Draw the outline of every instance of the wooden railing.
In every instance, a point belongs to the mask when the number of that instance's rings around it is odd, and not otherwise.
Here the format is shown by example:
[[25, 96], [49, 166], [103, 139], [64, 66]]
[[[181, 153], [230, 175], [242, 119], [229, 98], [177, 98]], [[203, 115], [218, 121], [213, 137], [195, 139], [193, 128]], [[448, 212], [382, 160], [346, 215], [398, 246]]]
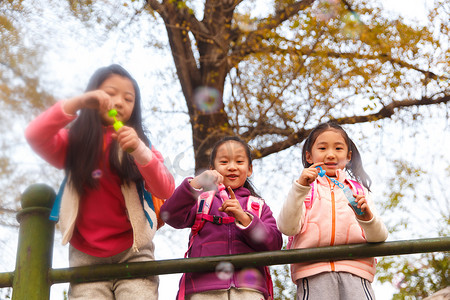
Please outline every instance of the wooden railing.
[[220, 262], [230, 262], [235, 268], [277, 265], [310, 261], [320, 261], [411, 254], [418, 253], [450, 251], [450, 237], [443, 237], [378, 243], [345, 245], [305, 249], [285, 250], [234, 255], [152, 261], [147, 262], [89, 266], [72, 268], [52, 269], [51, 264], [52, 260], [55, 223], [48, 219], [55, 197], [55, 191], [47, 185], [37, 184], [29, 187], [23, 194], [21, 200], [22, 210], [16, 215], [20, 225], [15, 271], [11, 272], [0, 273], [0, 288], [7, 287], [13, 287], [12, 300], [36, 300], [49, 299], [51, 285], [56, 283], [73, 282], [85, 282], [107, 280], [117, 278], [133, 278], [162, 274], [213, 271]]

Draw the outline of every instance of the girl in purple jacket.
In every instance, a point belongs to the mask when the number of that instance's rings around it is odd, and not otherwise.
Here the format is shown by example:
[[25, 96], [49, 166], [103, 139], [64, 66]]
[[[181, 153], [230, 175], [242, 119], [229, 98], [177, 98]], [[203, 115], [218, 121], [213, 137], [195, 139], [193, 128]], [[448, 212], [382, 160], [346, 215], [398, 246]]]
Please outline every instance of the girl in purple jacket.
[[[187, 257], [197, 257], [245, 253], [278, 250], [282, 248], [282, 237], [268, 204], [263, 205], [260, 216], [247, 208], [250, 195], [258, 197], [248, 179], [252, 172], [252, 161], [249, 147], [245, 142], [236, 137], [226, 137], [217, 143], [213, 148], [210, 159], [210, 169], [193, 178], [186, 178], [161, 208], [161, 215], [166, 223], [176, 228], [186, 228], [194, 225], [198, 208], [198, 196], [204, 191], [217, 190], [218, 184], [226, 185], [229, 199], [222, 200], [217, 191], [212, 201], [209, 215], [214, 217], [206, 221], [203, 227], [191, 241], [187, 253]], [[220, 272], [192, 273], [184, 274], [180, 284], [178, 299], [187, 299], [191, 300], [208, 299], [269, 299], [268, 283], [270, 278], [266, 268], [261, 267], [254, 269], [229, 270], [228, 275]], [[230, 221], [228, 222], [214, 222], [218, 219]]]

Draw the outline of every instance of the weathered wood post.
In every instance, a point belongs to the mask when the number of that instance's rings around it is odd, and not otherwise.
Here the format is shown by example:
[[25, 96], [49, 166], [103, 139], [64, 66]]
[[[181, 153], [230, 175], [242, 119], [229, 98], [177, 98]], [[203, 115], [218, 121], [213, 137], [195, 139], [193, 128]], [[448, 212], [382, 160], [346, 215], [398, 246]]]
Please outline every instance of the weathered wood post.
[[35, 184], [26, 189], [22, 196], [21, 201], [22, 210], [17, 215], [17, 219], [20, 224], [16, 263], [13, 282], [13, 287], [12, 300], [36, 300], [49, 299], [51, 283], [49, 279], [49, 271], [51, 267], [52, 260], [55, 225], [49, 218], [50, 213], [56, 194], [52, 188], [43, 184]]

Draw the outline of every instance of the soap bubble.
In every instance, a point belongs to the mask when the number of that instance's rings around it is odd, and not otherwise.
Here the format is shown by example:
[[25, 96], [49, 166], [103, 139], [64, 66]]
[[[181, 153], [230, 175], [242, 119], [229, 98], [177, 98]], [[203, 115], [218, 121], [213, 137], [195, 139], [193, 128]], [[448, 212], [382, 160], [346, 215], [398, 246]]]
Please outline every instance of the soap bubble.
[[316, 18], [322, 21], [327, 21], [337, 16], [338, 12], [338, 10], [339, 0], [321, 0], [323, 1], [319, 1], [314, 11]]
[[170, 213], [166, 211], [162, 211], [161, 213], [160, 211], [160, 216], [163, 221], [166, 222], [167, 222], [168, 218], [169, 220], [170, 214]]
[[103, 174], [102, 170], [98, 169], [94, 170], [91, 174], [92, 178], [97, 179], [101, 178], [103, 175]]
[[340, 19], [343, 23], [342, 31], [344, 35], [348, 38], [353, 38], [351, 39], [357, 38], [359, 37], [362, 31], [362, 26], [360, 22], [359, 16], [355, 13], [347, 13]]
[[251, 239], [255, 242], [258, 243], [262, 243], [265, 241], [266, 237], [266, 233], [263, 227], [264, 226], [256, 226], [250, 234]]
[[200, 87], [195, 90], [194, 95], [194, 100], [196, 105], [198, 109], [205, 113], [212, 113], [217, 111], [220, 109], [221, 101], [221, 96], [218, 90], [214, 88], [210, 87]]
[[243, 287], [253, 288], [261, 285], [264, 281], [264, 279], [261, 274], [257, 269], [249, 268], [245, 269], [238, 273], [238, 281], [242, 283]]
[[[199, 185], [203, 187], [203, 190], [207, 191], [212, 190], [217, 190], [216, 177], [207, 173], [204, 174], [206, 175], [197, 178]], [[197, 174], [200, 174], [207, 170], [205, 168], [205, 170], [200, 173], [198, 171]]]
[[217, 277], [221, 280], [228, 280], [233, 276], [234, 270], [234, 266], [229, 262], [220, 262], [216, 267], [215, 272]]

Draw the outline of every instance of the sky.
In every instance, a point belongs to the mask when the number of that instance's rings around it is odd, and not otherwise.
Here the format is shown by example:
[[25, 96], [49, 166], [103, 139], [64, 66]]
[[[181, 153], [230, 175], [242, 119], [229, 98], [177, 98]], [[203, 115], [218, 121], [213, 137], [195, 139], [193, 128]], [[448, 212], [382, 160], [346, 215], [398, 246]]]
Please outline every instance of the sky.
[[[169, 111], [180, 102], [179, 85], [167, 71], [172, 65], [171, 57], [160, 51], [135, 46], [123, 66], [134, 75], [140, 84], [143, 97], [150, 97], [155, 100], [153, 106], [165, 108]], [[107, 42], [94, 53], [90, 50], [77, 48], [77, 39], [68, 33], [64, 33], [71, 37], [65, 47], [76, 50], [69, 56], [59, 53], [51, 53], [47, 59], [56, 61], [53, 76], [45, 79], [52, 85], [58, 98], [69, 97], [84, 89], [91, 71], [98, 67], [109, 64], [117, 59], [109, 49], [114, 46], [114, 41]], [[179, 126], [161, 128], [150, 120], [147, 126], [151, 129], [150, 139], [162, 153], [168, 166], [172, 168], [177, 184], [185, 177], [192, 174], [193, 164], [191, 134], [187, 116], [181, 112], [176, 117], [181, 124], [186, 124], [182, 130]], [[352, 131], [351, 135], [354, 140], [367, 140], [370, 146], [362, 145], [362, 149], [375, 148], [383, 154], [390, 155], [397, 152], [394, 145], [390, 146], [389, 140], [395, 139], [397, 147], [402, 144], [402, 150], [409, 149], [399, 157], [407, 157], [413, 161], [419, 161], [428, 155], [429, 147], [416, 147], [415, 143], [418, 139], [408, 137], [411, 133], [407, 125], [396, 127], [395, 135], [389, 132], [369, 139], [370, 133], [377, 130], [371, 125], [366, 125], [359, 129]], [[267, 182], [276, 180], [267, 177], [267, 170], [270, 170], [277, 160], [294, 162], [285, 164], [277, 175], [276, 184], [281, 190], [287, 191], [292, 181], [299, 173], [301, 169], [300, 151], [293, 149], [255, 162], [255, 168], [252, 180], [256, 187], [267, 186]], [[155, 237], [156, 250], [155, 254], [157, 259], [183, 258], [186, 247], [173, 247], [173, 243], [187, 246], [189, 230], [175, 231], [168, 226], [164, 226]], [[398, 14], [419, 20], [424, 19], [425, 1], [419, 0], [382, 0], [384, 8]], [[160, 275], [160, 299], [175, 299], [180, 274]], [[59, 245], [62, 239], [57, 231], [54, 252], [54, 268], [68, 268], [67, 256], [68, 247]], [[389, 163], [381, 157], [374, 158], [369, 154], [366, 158], [368, 162], [365, 166], [368, 173], [389, 172]], [[268, 203], [277, 217], [280, 204], [284, 199], [285, 193], [274, 194], [266, 188], [262, 188], [261, 193], [264, 198], [271, 198]], [[392, 286], [373, 283], [377, 299], [389, 299], [393, 291]], [[427, 119], [421, 134], [425, 134], [437, 128], [448, 126], [442, 119]], [[450, 148], [450, 136], [427, 137], [429, 145], [440, 144], [445, 148]], [[53, 285], [51, 299], [61, 299], [62, 291], [67, 288], [68, 284]], [[147, 84], [149, 70], [160, 69], [158, 81]], [[30, 166], [39, 158], [31, 150], [27, 149], [26, 161]], [[385, 183], [380, 179], [374, 181], [374, 188], [381, 197]], [[2, 231], [2, 235], [10, 235], [11, 240], [18, 240], [15, 230]], [[6, 249], [3, 255], [14, 256], [16, 249], [12, 246]], [[0, 272], [13, 270], [15, 262], [12, 258], [5, 270], [0, 268]], [[64, 77], [64, 83], [59, 84], [56, 80]], [[404, 238], [418, 238], [413, 233]], [[152, 106], [147, 107], [151, 119]], [[394, 126], [388, 120], [385, 125]], [[440, 162], [428, 162], [437, 166]], [[142, 61], [142, 57], [150, 58]], [[178, 108], [184, 111], [184, 106]]]

